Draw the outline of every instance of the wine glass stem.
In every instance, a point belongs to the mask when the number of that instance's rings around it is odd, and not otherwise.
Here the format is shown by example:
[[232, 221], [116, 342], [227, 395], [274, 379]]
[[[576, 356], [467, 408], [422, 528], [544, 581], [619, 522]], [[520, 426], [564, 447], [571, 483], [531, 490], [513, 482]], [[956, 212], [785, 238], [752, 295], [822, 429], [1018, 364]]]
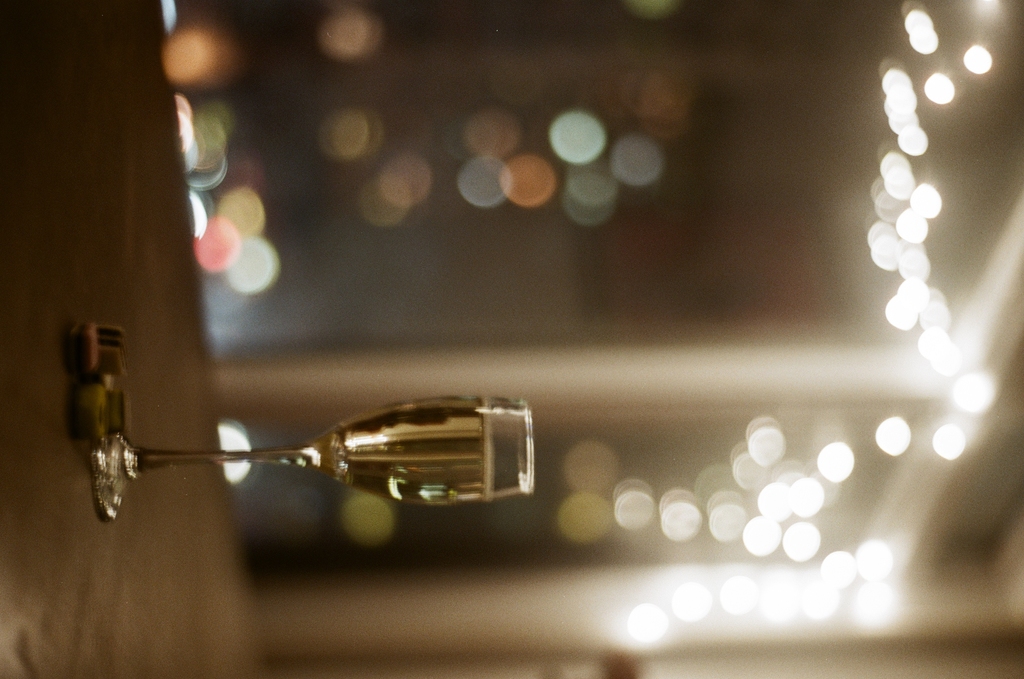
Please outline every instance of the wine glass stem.
[[198, 451], [192, 452], [159, 450], [133, 447], [133, 451], [137, 457], [139, 471], [176, 465], [203, 463], [250, 462], [264, 462], [302, 466], [319, 466], [320, 453], [312, 446], [286, 446], [282, 447], [260, 449], [249, 451]]

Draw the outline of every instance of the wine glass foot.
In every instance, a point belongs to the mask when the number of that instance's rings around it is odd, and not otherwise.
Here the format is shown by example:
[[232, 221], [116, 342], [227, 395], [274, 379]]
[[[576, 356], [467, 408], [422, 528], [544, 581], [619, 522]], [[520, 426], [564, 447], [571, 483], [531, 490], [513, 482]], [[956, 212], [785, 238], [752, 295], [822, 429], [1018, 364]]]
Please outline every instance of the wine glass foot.
[[90, 458], [95, 506], [100, 519], [104, 521], [113, 521], [116, 517], [128, 482], [137, 476], [138, 469], [136, 453], [120, 434], [113, 434], [104, 437], [95, 442], [90, 453]]

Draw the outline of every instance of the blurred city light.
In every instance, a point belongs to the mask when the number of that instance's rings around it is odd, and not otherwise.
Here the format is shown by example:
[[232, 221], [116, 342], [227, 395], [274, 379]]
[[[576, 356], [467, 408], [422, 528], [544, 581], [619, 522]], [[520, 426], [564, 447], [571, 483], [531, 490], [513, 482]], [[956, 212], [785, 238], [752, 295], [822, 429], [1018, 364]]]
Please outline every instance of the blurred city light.
[[619, 483], [613, 492], [615, 520], [620, 526], [628, 530], [638, 530], [648, 525], [654, 517], [656, 506], [650, 486], [642, 481], [635, 479], [628, 479]]
[[714, 538], [720, 542], [731, 542], [740, 538], [747, 522], [747, 515], [742, 497], [737, 493], [730, 491], [719, 491], [714, 494], [708, 502], [708, 522], [709, 530]]
[[488, 107], [474, 114], [467, 122], [463, 130], [463, 141], [467, 150], [473, 155], [505, 158], [518, 148], [522, 135], [522, 129], [518, 118], [507, 110], [495, 107]]
[[433, 175], [430, 165], [421, 155], [411, 152], [403, 152], [389, 159], [383, 166], [379, 174], [379, 184], [381, 195], [389, 202], [399, 208], [406, 210], [426, 200], [430, 193]]
[[202, 26], [197, 25], [178, 28], [164, 40], [162, 59], [165, 73], [171, 84], [180, 87], [212, 87], [224, 85], [237, 74], [240, 58], [237, 46], [232, 39], [219, 29], [212, 26]]
[[596, 226], [605, 222], [614, 214], [618, 192], [618, 184], [603, 164], [594, 163], [583, 167], [573, 166], [567, 169], [562, 201], [562, 207], [571, 220], [582, 226]]
[[962, 376], [955, 382], [952, 394], [954, 402], [960, 409], [972, 413], [982, 413], [988, 410], [994, 401], [996, 394], [996, 386], [995, 381], [989, 373], [980, 371], [970, 373]]
[[260, 197], [253, 189], [247, 186], [242, 186], [230, 190], [223, 195], [217, 203], [217, 214], [227, 218], [236, 226], [242, 236], [259, 236], [263, 231], [266, 219], [264, 206]]
[[680, 586], [675, 592], [672, 599], [672, 609], [675, 615], [682, 621], [692, 623], [701, 620], [707, 616], [713, 605], [713, 597], [711, 592], [704, 586], [696, 582], [687, 582]]
[[[240, 423], [229, 420], [221, 420], [217, 427], [220, 449], [226, 451], [251, 451], [251, 445], [246, 430]], [[222, 466], [224, 475], [227, 481], [233, 485], [240, 483], [249, 473], [251, 468], [251, 462], [224, 462]]]
[[832, 616], [838, 608], [841, 597], [839, 590], [825, 582], [815, 580], [805, 586], [801, 596], [801, 607], [805, 615], [809, 618], [816, 621], [826, 620]]
[[664, 494], [659, 503], [662, 532], [670, 539], [677, 542], [685, 542], [696, 536], [700, 529], [703, 517], [694, 494], [689, 491], [681, 489], [672, 489]]
[[764, 484], [768, 476], [768, 470], [755, 462], [747, 451], [745, 442], [737, 445], [734, 449], [732, 456], [732, 470], [734, 479], [739, 487], [745, 490], [752, 490], [757, 489]]
[[937, 104], [943, 105], [951, 102], [955, 95], [955, 87], [952, 81], [945, 74], [939, 73], [935, 73], [927, 79], [924, 85], [924, 91], [927, 98]]
[[953, 460], [959, 457], [965, 449], [966, 445], [966, 436], [962, 428], [955, 424], [950, 423], [941, 426], [937, 429], [932, 439], [933, 449], [940, 456], [948, 460]]
[[854, 617], [856, 621], [865, 626], [876, 626], [888, 623], [895, 615], [895, 593], [889, 584], [881, 582], [866, 582], [858, 590], [854, 610]]
[[927, 151], [929, 142], [927, 134], [919, 126], [913, 125], [908, 125], [898, 134], [897, 141], [899, 148], [910, 156], [921, 156]]
[[882, 421], [876, 429], [875, 438], [877, 444], [882, 451], [893, 456], [901, 455], [909, 446], [911, 439], [911, 429], [903, 418], [895, 416]]
[[216, 273], [224, 271], [234, 263], [241, 253], [242, 239], [237, 229], [231, 221], [221, 216], [215, 216], [208, 219], [206, 228], [201, 237], [194, 239], [194, 250], [196, 258], [201, 267], [209, 272]]
[[242, 294], [253, 295], [264, 291], [276, 283], [280, 270], [280, 261], [276, 250], [270, 242], [259, 236], [250, 236], [242, 240], [240, 252], [237, 258], [225, 272], [226, 279], [231, 288]]
[[801, 607], [801, 593], [793, 574], [787, 570], [771, 573], [763, 579], [760, 587], [759, 610], [766, 619], [774, 623], [783, 623], [793, 620], [799, 612]]
[[206, 230], [208, 221], [208, 215], [202, 198], [194, 191], [189, 191], [189, 199], [192, 215], [194, 238], [202, 238]]
[[837, 590], [844, 589], [853, 583], [858, 573], [857, 559], [847, 551], [835, 551], [826, 556], [823, 560], [820, 569], [822, 580], [831, 587]]
[[855, 460], [853, 452], [849, 446], [842, 442], [833, 442], [823, 447], [817, 458], [817, 466], [821, 474], [830, 482], [839, 483], [845, 480], [852, 472]]
[[914, 212], [927, 219], [933, 219], [940, 213], [942, 205], [942, 200], [940, 195], [936, 189], [931, 184], [923, 183], [916, 187], [910, 197], [910, 205]]
[[630, 133], [617, 140], [611, 149], [610, 164], [612, 174], [624, 184], [636, 187], [649, 186], [660, 178], [664, 168], [664, 153], [659, 143], [648, 136], [640, 133]]
[[557, 525], [560, 533], [570, 542], [585, 544], [596, 542], [607, 534], [613, 521], [613, 511], [608, 501], [598, 494], [584, 491], [573, 493], [563, 500], [557, 512]]
[[992, 57], [988, 50], [979, 45], [974, 45], [965, 52], [963, 60], [965, 67], [971, 72], [975, 74], [983, 74], [988, 72], [992, 66]]
[[467, 202], [479, 208], [494, 208], [505, 201], [505, 194], [502, 188], [500, 178], [506, 166], [499, 158], [480, 156], [471, 159], [464, 164], [458, 173], [457, 184], [460, 193]]
[[352, 161], [375, 154], [383, 142], [384, 134], [383, 126], [378, 116], [371, 111], [355, 108], [348, 108], [332, 112], [324, 120], [320, 129], [320, 149], [327, 157], [341, 161]]
[[508, 160], [499, 177], [500, 184], [505, 195], [510, 202], [521, 207], [530, 208], [538, 207], [548, 202], [556, 190], [557, 180], [554, 170], [546, 159], [534, 154], [520, 154]]
[[931, 265], [924, 246], [919, 244], [912, 244], [904, 241], [900, 243], [900, 251], [898, 269], [901, 275], [904, 279], [915, 278], [925, 281], [930, 277]]
[[604, 127], [597, 117], [588, 111], [576, 109], [562, 113], [553, 121], [549, 129], [549, 140], [552, 148], [558, 157], [566, 162], [578, 165], [587, 164], [599, 157], [604, 150], [607, 138]]
[[797, 562], [805, 562], [814, 557], [820, 547], [821, 537], [819, 530], [813, 524], [806, 522], [798, 522], [789, 526], [784, 533], [782, 543], [783, 549], [789, 558]]
[[888, 302], [885, 309], [885, 315], [890, 324], [900, 330], [908, 331], [916, 325], [918, 320], [918, 312], [913, 309], [904, 297], [897, 294], [892, 298]]
[[757, 605], [759, 597], [759, 589], [756, 583], [750, 578], [746, 576], [733, 576], [725, 581], [720, 590], [719, 597], [722, 607], [727, 613], [737, 616], [746, 614], [753, 610]]
[[396, 511], [390, 501], [365, 493], [351, 493], [342, 504], [339, 517], [341, 527], [346, 535], [354, 542], [363, 547], [372, 548], [381, 546], [390, 541], [394, 534], [397, 521]]
[[645, 603], [637, 606], [632, 610], [627, 620], [627, 629], [631, 637], [642, 643], [652, 643], [662, 638], [667, 631], [669, 622], [668, 617], [660, 607], [650, 603]]
[[925, 218], [920, 215], [912, 209], [907, 209], [899, 216], [895, 225], [896, 230], [899, 236], [908, 242], [918, 244], [923, 242], [927, 236], [928, 232], [928, 223]]
[[806, 477], [795, 481], [790, 487], [788, 495], [788, 502], [794, 514], [802, 518], [809, 518], [817, 514], [823, 506], [825, 498], [824, 490], [820, 482], [813, 478]]
[[789, 518], [793, 514], [789, 501], [790, 486], [782, 482], [773, 482], [765, 486], [758, 495], [757, 505], [760, 512], [766, 517], [780, 523]]
[[894, 558], [891, 549], [883, 540], [871, 539], [861, 544], [856, 551], [856, 557], [857, 571], [864, 580], [871, 582], [880, 581], [888, 577], [893, 568]]
[[785, 437], [778, 422], [769, 417], [761, 417], [749, 422], [747, 429], [747, 448], [750, 455], [761, 467], [768, 467], [776, 463], [784, 456], [786, 449]]
[[623, 0], [623, 3], [627, 10], [641, 18], [651, 20], [656, 20], [664, 18], [674, 13], [680, 6], [683, 0]]
[[756, 516], [749, 521], [743, 531], [743, 544], [752, 555], [760, 557], [766, 556], [774, 552], [782, 541], [782, 530], [777, 522], [765, 516]]
[[341, 61], [353, 61], [366, 58], [376, 52], [382, 40], [384, 29], [383, 23], [379, 17], [361, 4], [348, 4], [340, 7], [326, 17], [320, 25], [317, 35], [319, 46], [326, 56]]

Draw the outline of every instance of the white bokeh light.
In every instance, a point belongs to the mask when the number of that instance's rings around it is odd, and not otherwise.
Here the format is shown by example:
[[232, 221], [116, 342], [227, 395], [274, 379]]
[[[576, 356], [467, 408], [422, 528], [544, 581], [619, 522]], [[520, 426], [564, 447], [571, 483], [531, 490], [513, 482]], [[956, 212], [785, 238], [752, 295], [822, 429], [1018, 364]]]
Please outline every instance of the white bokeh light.
[[630, 613], [627, 620], [627, 630], [631, 637], [642, 643], [654, 643], [663, 637], [668, 628], [669, 621], [668, 617], [660, 607], [650, 603], [646, 603], [636, 606]]
[[829, 554], [823, 559], [820, 570], [822, 578], [828, 585], [838, 590], [844, 589], [854, 582], [858, 574], [857, 559], [847, 551], [837, 551]]
[[817, 479], [806, 477], [794, 482], [790, 487], [788, 495], [788, 502], [794, 514], [802, 518], [809, 518], [818, 513], [824, 504], [825, 496], [824, 490], [821, 484]]
[[885, 309], [885, 315], [888, 322], [899, 330], [908, 331], [916, 326], [918, 319], [918, 313], [907, 303], [906, 299], [897, 294], [892, 298], [888, 302]]
[[747, 447], [750, 455], [761, 467], [768, 467], [774, 464], [784, 456], [786, 448], [785, 436], [777, 422], [770, 418], [758, 418], [748, 424]]
[[556, 117], [549, 129], [549, 140], [552, 148], [558, 157], [571, 164], [582, 165], [595, 160], [604, 150], [607, 138], [604, 126], [596, 116], [588, 111], [578, 109], [565, 112]]
[[828, 480], [834, 483], [840, 483], [850, 476], [854, 467], [854, 454], [848, 445], [842, 442], [834, 442], [825, 446], [820, 452], [817, 459], [817, 466], [822, 475]]
[[820, 546], [821, 538], [819, 530], [813, 524], [806, 522], [797, 522], [788, 527], [783, 536], [783, 549], [789, 558], [799, 563], [805, 562], [814, 557]]
[[727, 613], [737, 616], [747, 614], [757, 606], [759, 595], [759, 589], [757, 585], [751, 578], [744, 576], [734, 576], [725, 581], [721, 588], [719, 596], [722, 607]]
[[912, 156], [921, 156], [927, 151], [929, 143], [928, 136], [919, 126], [913, 125], [908, 125], [898, 134], [897, 141], [898, 145], [902, 151]]
[[912, 209], [907, 209], [898, 216], [895, 227], [899, 236], [908, 242], [916, 244], [922, 243], [926, 239], [929, 230], [927, 220]]
[[979, 45], [974, 45], [965, 52], [963, 60], [965, 67], [971, 72], [975, 74], [983, 74], [988, 72], [992, 66], [992, 57], [988, 50]]
[[929, 219], [937, 217], [941, 210], [942, 206], [942, 200], [940, 195], [933, 185], [926, 183], [920, 183], [913, 191], [910, 197], [910, 205], [913, 210], [922, 217]]
[[780, 523], [791, 517], [792, 511], [789, 502], [790, 485], [782, 482], [774, 482], [765, 486], [758, 495], [758, 510], [766, 517]]
[[[251, 445], [244, 427], [236, 422], [223, 420], [218, 423], [217, 430], [221, 450], [228, 451], [251, 451]], [[249, 474], [252, 464], [248, 462], [228, 462], [222, 464], [224, 476], [231, 484], [238, 484]]]
[[672, 599], [672, 610], [677, 617], [685, 622], [696, 622], [706, 617], [712, 608], [713, 602], [713, 595], [707, 588], [697, 582], [687, 582], [680, 586], [675, 592]]
[[939, 42], [937, 34], [933, 29], [925, 26], [919, 26], [909, 33], [909, 40], [911, 45], [914, 50], [922, 54], [927, 55], [934, 53], [938, 46]]
[[882, 582], [869, 582], [864, 584], [858, 589], [854, 609], [854, 618], [861, 624], [867, 626], [878, 626], [887, 623], [894, 617], [896, 605], [895, 594], [891, 586]]
[[189, 199], [192, 211], [193, 218], [194, 236], [197, 239], [201, 238], [205, 233], [208, 221], [208, 214], [204, 204], [200, 196], [193, 191], [189, 191]]
[[638, 530], [648, 525], [654, 517], [656, 510], [656, 506], [650, 487], [644, 482], [634, 479], [628, 479], [619, 483], [614, 490], [614, 515], [617, 523], [622, 527], [628, 530]]
[[892, 551], [884, 541], [876, 539], [871, 539], [861, 544], [856, 551], [856, 557], [857, 571], [864, 580], [871, 582], [880, 581], [888, 577], [893, 568], [894, 560]]
[[504, 163], [499, 159], [491, 157], [482, 156], [472, 158], [463, 165], [457, 176], [457, 186], [460, 193], [467, 202], [479, 208], [493, 208], [506, 201], [506, 197], [500, 182], [500, 178], [505, 169]]
[[940, 73], [935, 73], [927, 79], [924, 85], [924, 90], [926, 97], [935, 103], [942, 105], [950, 103], [953, 99], [955, 95], [955, 86], [947, 75]]
[[960, 409], [972, 413], [982, 413], [988, 410], [994, 401], [996, 394], [996, 385], [992, 376], [986, 372], [978, 371], [961, 376], [954, 384], [952, 394], [954, 402]]
[[785, 623], [795, 618], [801, 609], [801, 592], [792, 574], [786, 573], [778, 573], [765, 578], [760, 589], [759, 609], [762, 615], [768, 620], [775, 623]]
[[[918, 349], [922, 356], [930, 361], [939, 360], [952, 344], [951, 340], [946, 332], [942, 327], [936, 326], [932, 326], [924, 330], [918, 340]], [[925, 310], [922, 310], [923, 317]]]
[[911, 441], [911, 430], [907, 422], [901, 417], [895, 416], [887, 419], [880, 423], [876, 430], [875, 437], [876, 443], [881, 450], [889, 455], [896, 456], [900, 455], [907, 450]]
[[676, 490], [667, 492], [660, 501], [661, 526], [663, 533], [670, 539], [677, 542], [685, 542], [696, 536], [702, 524], [702, 515], [692, 494], [687, 491]]
[[959, 457], [965, 449], [966, 445], [966, 436], [962, 428], [955, 424], [950, 423], [942, 426], [937, 429], [932, 439], [933, 449], [940, 456], [948, 460], [953, 460]]
[[743, 535], [743, 544], [752, 555], [760, 557], [766, 556], [774, 552], [778, 547], [782, 538], [782, 531], [779, 523], [765, 516], [758, 516], [751, 519], [744, 528]]
[[928, 287], [921, 279], [915, 278], [907, 278], [898, 288], [897, 295], [904, 300], [907, 305], [915, 312], [915, 316], [926, 308], [930, 298], [930, 291]]
[[956, 345], [951, 342], [944, 348], [942, 355], [930, 361], [934, 370], [940, 374], [949, 377], [956, 375], [960, 370], [962, 366], [962, 353]]
[[612, 173], [618, 180], [627, 185], [637, 187], [647, 186], [657, 181], [662, 175], [665, 160], [663, 150], [658, 142], [645, 134], [632, 133], [619, 138], [612, 147], [610, 158], [610, 165]]
[[238, 257], [225, 273], [225, 277], [230, 287], [240, 294], [255, 295], [268, 289], [276, 282], [280, 272], [280, 260], [276, 250], [270, 242], [261, 236], [251, 236], [243, 239]]
[[804, 587], [801, 597], [801, 607], [804, 613], [808, 618], [818, 621], [830, 618], [838, 608], [841, 596], [839, 590], [825, 582], [816, 579]]

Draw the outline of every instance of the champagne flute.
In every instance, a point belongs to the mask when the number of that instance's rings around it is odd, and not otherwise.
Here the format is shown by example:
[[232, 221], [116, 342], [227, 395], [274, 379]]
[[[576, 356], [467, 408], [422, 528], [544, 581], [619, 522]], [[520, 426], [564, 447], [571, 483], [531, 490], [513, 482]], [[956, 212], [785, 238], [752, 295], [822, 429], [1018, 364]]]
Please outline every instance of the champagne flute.
[[259, 462], [294, 465], [314, 469], [352, 487], [403, 502], [432, 505], [482, 501], [532, 494], [534, 486], [534, 461], [531, 410], [524, 401], [499, 398], [445, 397], [398, 404], [346, 420], [311, 441], [299, 445], [243, 451], [178, 452], [134, 447], [119, 433], [100, 438], [91, 455], [96, 506], [102, 520], [115, 519], [127, 481], [148, 469], [194, 463]]

